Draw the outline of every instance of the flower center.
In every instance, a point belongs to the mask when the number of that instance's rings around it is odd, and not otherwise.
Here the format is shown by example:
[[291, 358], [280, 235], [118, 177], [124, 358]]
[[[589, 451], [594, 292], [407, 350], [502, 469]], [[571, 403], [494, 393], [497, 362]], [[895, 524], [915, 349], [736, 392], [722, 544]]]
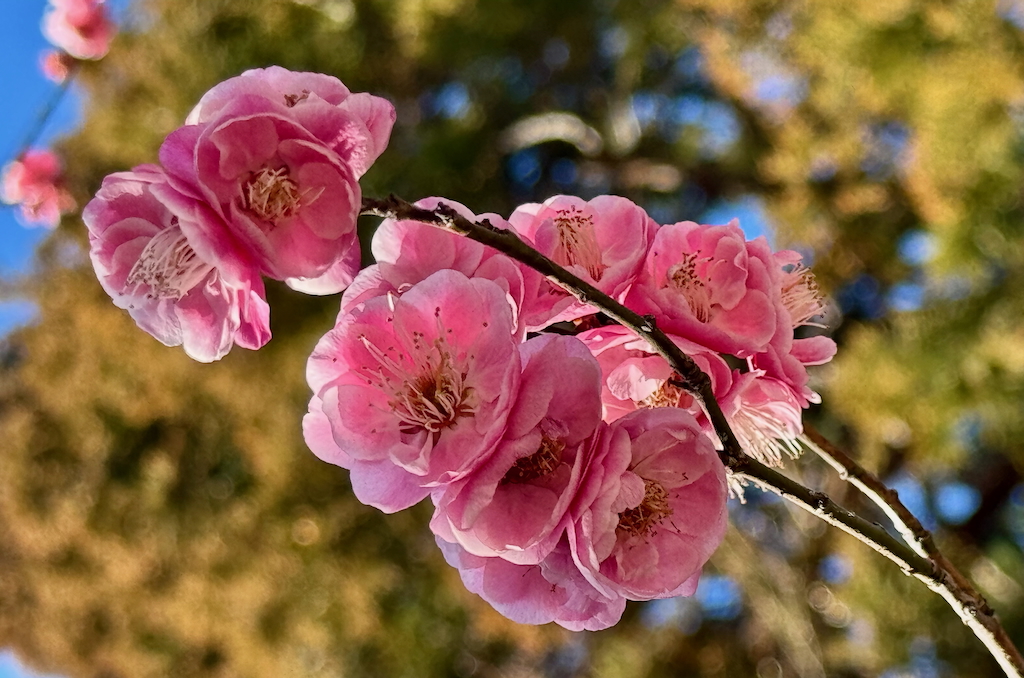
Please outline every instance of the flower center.
[[364, 335], [359, 338], [378, 364], [377, 369], [363, 367], [362, 372], [370, 385], [375, 385], [387, 394], [389, 410], [399, 419], [399, 431], [408, 435], [426, 431], [437, 437], [443, 429], [453, 427], [461, 417], [473, 416], [475, 400], [473, 388], [466, 385], [467, 372], [456, 366], [452, 348], [447, 343], [439, 320], [439, 337], [428, 344], [424, 344], [424, 333], [413, 332], [412, 367], [401, 365], [392, 347], [383, 352]]
[[559, 210], [553, 221], [558, 233], [559, 241], [552, 258], [558, 263], [564, 266], [578, 265], [585, 269], [594, 281], [600, 281], [604, 271], [601, 253], [596, 237], [592, 217], [573, 206], [568, 209]]
[[669, 497], [664, 487], [656, 481], [644, 479], [645, 495], [641, 503], [636, 507], [620, 513], [617, 528], [625, 531], [631, 536], [644, 536], [652, 532], [656, 526], [673, 513], [668, 501]]
[[687, 302], [692, 313], [699, 322], [706, 323], [711, 320], [711, 301], [709, 291], [697, 271], [698, 260], [695, 253], [683, 253], [681, 262], [668, 270], [667, 281], [670, 286], [682, 295]]
[[176, 300], [180, 299], [201, 282], [215, 268], [198, 257], [179, 228], [175, 225], [161, 231], [150, 240], [131, 269], [126, 280], [125, 290], [142, 286], [150, 287], [145, 297], [161, 299], [168, 298]]
[[801, 264], [797, 264], [790, 270], [784, 271], [781, 294], [783, 306], [789, 311], [792, 318], [794, 327], [808, 324], [812, 318], [822, 313], [824, 309], [823, 299], [812, 271]]
[[518, 458], [499, 483], [506, 484], [510, 483], [521, 484], [549, 475], [554, 472], [560, 463], [565, 445], [560, 441], [543, 436], [541, 444], [537, 451], [532, 455]]
[[275, 225], [280, 221], [294, 215], [302, 205], [306, 195], [300, 191], [297, 183], [291, 179], [287, 166], [276, 169], [265, 167], [251, 175], [242, 187], [242, 206], [261, 219]]
[[648, 408], [671, 407], [678, 407], [683, 396], [687, 395], [686, 391], [671, 382], [681, 380], [681, 378], [677, 373], [673, 373], [669, 378], [664, 380], [655, 392], [645, 398], [636, 404], [640, 407]]
[[434, 434], [453, 425], [459, 417], [472, 414], [472, 407], [465, 401], [471, 390], [464, 386], [465, 375], [453, 369], [448, 353], [440, 353], [440, 359], [432, 368], [411, 380], [405, 381], [402, 387], [389, 402], [390, 407], [402, 423], [399, 428], [402, 433], [415, 433], [422, 429]]

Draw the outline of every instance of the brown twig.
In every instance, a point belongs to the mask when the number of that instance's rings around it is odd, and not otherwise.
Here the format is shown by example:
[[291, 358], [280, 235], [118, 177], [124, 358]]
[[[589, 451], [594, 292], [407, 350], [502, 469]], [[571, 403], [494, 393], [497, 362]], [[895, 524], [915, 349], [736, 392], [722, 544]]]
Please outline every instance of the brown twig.
[[467, 219], [443, 204], [430, 210], [415, 206], [393, 195], [385, 199], [362, 198], [362, 212], [387, 218], [418, 221], [454, 232], [491, 247], [539, 272], [577, 298], [580, 302], [594, 306], [647, 341], [681, 377], [690, 391], [698, 397], [722, 444], [719, 454], [726, 467], [737, 477], [778, 495], [856, 538], [898, 565], [905, 573], [921, 580], [945, 599], [982, 641], [1010, 678], [1024, 678], [1024, 662], [995, 617], [990, 620], [1001, 632], [1001, 636], [990, 634], [994, 644], [978, 633], [981, 628], [988, 634], [987, 627], [976, 622], [980, 612], [976, 600], [968, 596], [945, 569], [931, 556], [905, 544], [880, 526], [842, 508], [823, 493], [809, 489], [745, 454], [714, 396], [709, 377], [658, 328], [653, 317], [639, 315], [557, 264], [524, 242], [513, 232], [495, 227], [485, 220], [478, 223]]
[[838, 472], [841, 477], [859, 490], [887, 516], [897, 531], [915, 552], [933, 562], [936, 568], [936, 577], [925, 582], [931, 589], [943, 597], [958, 613], [962, 620], [983, 642], [1008, 675], [1019, 675], [1024, 665], [1024, 660], [996, 618], [994, 611], [973, 585], [939, 550], [932, 535], [899, 499], [897, 492], [885, 486], [879, 478], [861, 466], [809, 424], [805, 424], [801, 442]]

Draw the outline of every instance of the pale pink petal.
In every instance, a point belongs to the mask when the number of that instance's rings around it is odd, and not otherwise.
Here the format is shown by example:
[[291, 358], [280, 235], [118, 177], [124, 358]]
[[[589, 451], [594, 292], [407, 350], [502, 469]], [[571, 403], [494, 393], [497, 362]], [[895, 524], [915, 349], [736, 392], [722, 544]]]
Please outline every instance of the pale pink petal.
[[468, 590], [480, 596], [506, 617], [519, 623], [538, 624], [554, 622], [572, 631], [598, 630], [610, 627], [620, 620], [626, 600], [620, 596], [605, 597], [583, 577], [572, 561], [567, 544], [563, 543], [538, 565], [517, 565], [498, 558], [473, 556], [457, 545], [438, 539], [438, 544], [447, 562], [458, 570]]

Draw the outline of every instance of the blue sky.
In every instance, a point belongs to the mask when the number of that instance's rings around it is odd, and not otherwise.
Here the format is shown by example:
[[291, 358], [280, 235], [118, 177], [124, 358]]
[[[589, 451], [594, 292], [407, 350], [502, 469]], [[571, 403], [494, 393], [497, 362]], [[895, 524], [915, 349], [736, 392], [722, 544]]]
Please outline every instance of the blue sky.
[[[40, 30], [40, 21], [46, 5], [45, 0], [17, 0], [5, 3], [4, 20], [0, 22], [0, 62], [5, 66], [0, 71], [0, 85], [7, 96], [0, 113], [0, 165], [9, 162], [17, 152], [25, 136], [35, 124], [38, 114], [57, 90], [57, 86], [44, 77], [38, 67], [40, 54], [49, 47]], [[9, 278], [29, 269], [33, 247], [48, 233], [45, 229], [24, 227], [16, 220], [14, 208], [0, 204], [0, 277]], [[43, 146], [63, 132], [74, 128], [81, 102], [72, 88], [51, 117], [39, 141]], [[25, 321], [32, 309], [24, 304], [0, 303], [0, 335], [15, 324]]]
[[[0, 165], [8, 163], [17, 152], [25, 136], [35, 124], [39, 112], [57, 90], [57, 86], [44, 78], [38, 67], [39, 55], [49, 47], [40, 31], [40, 22], [46, 4], [45, 0], [8, 0], [4, 5], [4, 20], [0, 22], [0, 63], [5, 64], [0, 71], [0, 89], [8, 95], [0, 111]], [[0, 204], [0, 278], [12, 278], [30, 269], [33, 248], [48, 234], [45, 229], [24, 227], [16, 221], [14, 208]], [[43, 131], [39, 142], [44, 145], [63, 132], [74, 128], [81, 102], [73, 89], [66, 95]], [[32, 311], [30, 304], [0, 301], [0, 336], [13, 326], [30, 320]], [[0, 678], [33, 678], [42, 675], [25, 670], [10, 651], [0, 650]]]
[[11, 652], [0, 652], [0, 678], [41, 678], [45, 675], [46, 678], [59, 678], [50, 674], [40, 674], [31, 672], [24, 668], [17, 660]]

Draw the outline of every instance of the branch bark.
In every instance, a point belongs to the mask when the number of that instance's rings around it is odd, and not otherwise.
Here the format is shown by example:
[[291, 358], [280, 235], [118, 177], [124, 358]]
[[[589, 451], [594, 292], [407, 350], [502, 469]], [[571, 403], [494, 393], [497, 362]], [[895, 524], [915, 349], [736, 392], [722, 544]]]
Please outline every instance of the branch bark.
[[861, 466], [809, 424], [805, 424], [801, 442], [838, 472], [841, 477], [859, 490], [887, 516], [899, 534], [915, 552], [931, 561], [935, 567], [935, 577], [925, 581], [928, 587], [943, 597], [957, 612], [961, 619], [985, 645], [1007, 675], [1021, 675], [1024, 660], [984, 597], [973, 585], [939, 550], [932, 535], [899, 499], [897, 492], [885, 486], [879, 478]]
[[[657, 327], [654, 317], [637, 314], [535, 250], [511, 231], [497, 228], [485, 220], [478, 223], [467, 219], [445, 205], [428, 211], [392, 195], [384, 199], [362, 198], [362, 213], [394, 219], [418, 221], [454, 232], [491, 247], [539, 272], [584, 303], [592, 305], [648, 342], [680, 376], [688, 389], [698, 397], [721, 442], [720, 459], [734, 476], [780, 496], [856, 538], [898, 565], [906, 574], [916, 577], [945, 599], [986, 646], [1009, 678], [1024, 678], [1024, 661], [987, 605], [979, 607], [977, 598], [969, 595], [943, 566], [949, 564], [943, 556], [941, 565], [921, 543], [909, 547], [878, 524], [868, 521], [841, 507], [824, 494], [806, 487], [745, 454], [713, 394], [710, 378]], [[986, 624], [979, 621], [982, 614], [986, 614]]]

